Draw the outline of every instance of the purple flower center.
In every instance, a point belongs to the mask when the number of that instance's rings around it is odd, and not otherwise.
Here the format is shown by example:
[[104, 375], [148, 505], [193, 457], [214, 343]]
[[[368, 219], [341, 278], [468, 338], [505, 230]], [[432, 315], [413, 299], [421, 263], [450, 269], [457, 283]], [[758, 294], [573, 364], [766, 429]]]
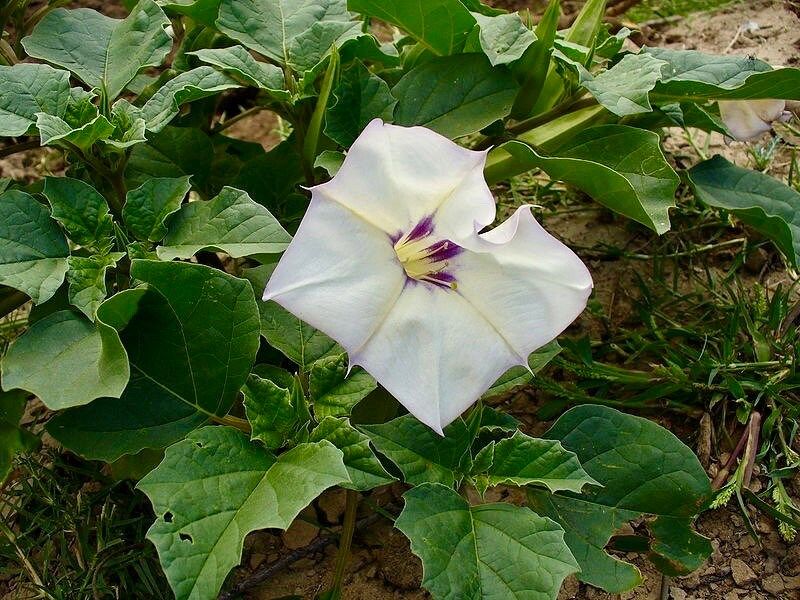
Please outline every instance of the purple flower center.
[[393, 238], [395, 252], [407, 275], [412, 280], [426, 282], [444, 288], [455, 289], [457, 284], [456, 279], [452, 271], [451, 259], [460, 254], [464, 249], [457, 244], [447, 239], [438, 239], [433, 235], [435, 228], [431, 216], [424, 218], [405, 234], [400, 233]]

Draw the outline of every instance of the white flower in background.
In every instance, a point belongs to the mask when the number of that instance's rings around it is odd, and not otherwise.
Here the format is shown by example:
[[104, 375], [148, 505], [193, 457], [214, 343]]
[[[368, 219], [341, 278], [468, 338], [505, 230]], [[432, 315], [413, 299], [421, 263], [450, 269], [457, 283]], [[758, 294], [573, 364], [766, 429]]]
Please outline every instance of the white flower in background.
[[758, 100], [735, 100], [718, 102], [722, 120], [729, 131], [736, 140], [747, 141], [758, 137], [769, 131], [772, 127], [772, 123], [779, 120], [786, 121], [791, 115], [785, 110], [786, 106], [785, 100], [762, 99]]
[[525, 205], [506, 221], [488, 233], [477, 233], [495, 220], [495, 203], [482, 174], [487, 153], [467, 150], [427, 128], [393, 126], [374, 119], [354, 143], [334, 179], [311, 189], [312, 201], [297, 233], [267, 284], [263, 299], [271, 299], [339, 342], [348, 352], [351, 364], [363, 367], [421, 421], [439, 433], [471, 405], [512, 365], [527, 365], [528, 354], [554, 339], [584, 310], [592, 285], [591, 275], [577, 256], [540, 226]]

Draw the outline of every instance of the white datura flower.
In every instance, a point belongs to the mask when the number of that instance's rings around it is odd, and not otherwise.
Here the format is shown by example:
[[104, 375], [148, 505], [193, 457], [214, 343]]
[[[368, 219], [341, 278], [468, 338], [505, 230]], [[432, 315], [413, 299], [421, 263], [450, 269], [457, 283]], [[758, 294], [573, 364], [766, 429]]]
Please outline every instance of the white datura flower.
[[527, 365], [528, 354], [554, 339], [583, 311], [592, 287], [591, 275], [577, 256], [540, 226], [525, 205], [506, 221], [487, 233], [478, 233], [495, 220], [496, 206], [483, 176], [486, 152], [471, 151], [426, 128], [389, 125], [376, 118], [359, 135], [332, 181], [313, 187], [310, 205], [295, 236], [267, 284], [263, 299], [272, 300], [339, 342], [348, 353], [351, 366], [362, 366], [418, 419], [439, 433], [471, 405], [512, 365]]
[[726, 127], [736, 140], [745, 141], [751, 140], [759, 137], [770, 130], [774, 121], [787, 121], [791, 114], [786, 110], [786, 104], [784, 100], [770, 99], [760, 99], [758, 100], [731, 100], [718, 102], [721, 117]]

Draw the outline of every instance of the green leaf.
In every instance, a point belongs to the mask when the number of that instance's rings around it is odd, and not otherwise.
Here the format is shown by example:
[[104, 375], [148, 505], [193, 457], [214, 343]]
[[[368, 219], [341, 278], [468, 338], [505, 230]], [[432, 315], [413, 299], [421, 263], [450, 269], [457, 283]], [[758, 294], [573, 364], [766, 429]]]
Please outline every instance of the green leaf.
[[71, 97], [68, 72], [54, 69], [48, 65], [20, 63], [10, 67], [0, 65], [0, 81], [4, 82], [3, 93], [0, 97], [0, 136], [21, 136], [31, 132], [36, 122], [38, 112], [56, 116], [63, 116]]
[[486, 55], [493, 66], [510, 63], [522, 57], [529, 46], [536, 41], [536, 35], [523, 22], [518, 13], [510, 13], [493, 16], [485, 16], [477, 12], [471, 13], [479, 27], [478, 39], [480, 47]]
[[158, 132], [164, 129], [174, 117], [178, 115], [180, 106], [189, 102], [215, 95], [222, 91], [234, 88], [242, 87], [238, 81], [210, 66], [204, 65], [191, 70], [181, 73], [174, 78], [166, 82], [144, 105], [141, 110], [141, 115], [146, 123], [146, 127], [149, 131]]
[[164, 245], [157, 248], [158, 256], [163, 260], [188, 259], [200, 250], [212, 248], [226, 253], [235, 258], [260, 254], [270, 254], [282, 252], [289, 244], [291, 237], [267, 209], [253, 201], [247, 193], [226, 186], [215, 199], [208, 201], [199, 201], [186, 204], [170, 219], [168, 227], [169, 231], [164, 240]]
[[613, 593], [620, 593], [641, 583], [641, 575], [636, 567], [606, 553], [604, 549], [613, 533], [626, 522], [644, 515], [656, 516], [655, 522], [649, 526], [656, 542], [650, 552], [659, 553], [661, 545], [669, 547], [670, 539], [660, 540], [662, 533], [679, 534], [686, 543], [687, 555], [678, 561], [672, 552], [672, 572], [685, 573], [697, 567], [711, 551], [709, 542], [691, 530], [691, 522], [704, 506], [711, 495], [709, 480], [695, 455], [673, 434], [647, 419], [628, 415], [607, 407], [587, 405], [574, 408], [563, 415], [546, 434], [547, 438], [560, 440], [565, 448], [576, 453], [585, 471], [604, 486], [585, 491], [580, 496], [568, 493], [550, 494], [543, 491], [529, 490], [529, 499], [534, 510], [557, 520], [565, 529], [565, 539], [583, 569], [577, 578]]
[[435, 600], [443, 599], [476, 600], [487, 598], [527, 600], [555, 600], [565, 576], [578, 571], [578, 566], [564, 540], [564, 532], [554, 521], [537, 515], [529, 509], [504, 503], [494, 503], [472, 506], [455, 491], [439, 484], [424, 483], [404, 493], [405, 507], [395, 523], [396, 527], [410, 539], [412, 552], [421, 558], [423, 563], [423, 584]]
[[674, 196], [680, 179], [662, 154], [657, 133], [621, 125], [603, 125], [583, 130], [546, 157], [518, 141], [511, 141], [499, 147], [517, 160], [520, 171], [539, 167], [553, 178], [567, 182], [582, 190], [599, 203], [616, 212], [643, 224], [660, 234], [669, 229], [669, 208], [674, 207]]
[[384, 468], [370, 447], [369, 438], [353, 427], [347, 419], [331, 417], [324, 417], [310, 434], [309, 441], [316, 442], [327, 440], [343, 452], [343, 460], [351, 481], [340, 485], [345, 488], [362, 491], [367, 491], [377, 487], [391, 483], [395, 480]]
[[158, 242], [167, 234], [168, 230], [165, 224], [167, 217], [179, 210], [182, 202], [188, 193], [191, 187], [189, 176], [170, 178], [154, 178], [147, 181], [137, 188], [128, 192], [122, 214], [125, 224], [130, 232], [136, 239], [144, 241]]
[[749, 56], [711, 55], [692, 50], [677, 50], [662, 48], [647, 48], [641, 51], [669, 64], [664, 70], [665, 76], [652, 93], [660, 99], [689, 100], [774, 98], [800, 100], [800, 69], [790, 68], [773, 69], [769, 64]]
[[497, 380], [482, 397], [484, 400], [498, 397], [506, 394], [511, 391], [531, 382], [535, 374], [545, 367], [551, 360], [561, 352], [561, 348], [557, 341], [553, 341], [531, 353], [528, 358], [528, 368], [521, 366], [511, 368]]
[[282, 387], [271, 380], [251, 374], [242, 390], [247, 418], [252, 427], [251, 439], [260, 441], [269, 449], [277, 449], [283, 447], [300, 424], [297, 409], [295, 405], [292, 390]]
[[38, 396], [49, 409], [57, 410], [86, 404], [97, 398], [106, 397], [119, 398], [128, 382], [130, 373], [126, 353], [115, 330], [99, 320], [94, 324], [73, 311], [58, 311], [36, 322], [21, 336], [15, 341], [2, 361], [2, 385], [5, 390], [17, 388], [26, 390]]
[[449, 55], [458, 53], [463, 47], [468, 35], [475, 25], [475, 18], [459, 0], [348, 0], [347, 9], [378, 18], [402, 29], [434, 53], [440, 55]]
[[285, 88], [284, 72], [278, 67], [269, 63], [256, 61], [247, 49], [238, 45], [225, 48], [209, 48], [187, 53], [198, 57], [202, 62], [216, 67], [232, 77], [245, 84], [267, 90], [274, 98], [284, 100], [289, 98], [289, 93]]
[[50, 300], [63, 281], [68, 267], [69, 248], [65, 237], [56, 222], [52, 220], [48, 209], [29, 194], [16, 190], [10, 190], [0, 194], [0, 283], [26, 293], [37, 304]]
[[356, 368], [348, 376], [349, 368], [349, 362], [346, 355], [323, 357], [312, 364], [309, 377], [309, 388], [315, 416], [319, 420], [327, 416], [345, 416], [349, 415], [353, 407], [377, 387], [375, 380], [366, 372], [362, 369]]
[[91, 95], [85, 95], [68, 104], [62, 117], [41, 113], [37, 114], [36, 126], [39, 132], [41, 145], [58, 146], [71, 151], [76, 147], [84, 151], [88, 150], [99, 141], [109, 139], [115, 132], [115, 126], [104, 116], [99, 114], [98, 108], [91, 102]]
[[156, 546], [162, 566], [177, 600], [202, 600], [216, 597], [229, 571], [240, 562], [244, 539], [252, 531], [269, 528], [286, 529], [302, 509], [326, 489], [347, 480], [347, 472], [342, 462], [342, 453], [328, 442], [302, 444], [277, 457], [251, 442], [238, 431], [225, 427], [205, 427], [167, 449], [163, 462], [137, 485], [151, 500], [157, 518], [146, 537]]
[[327, 173], [329, 177], [333, 177], [338, 171], [343, 163], [345, 156], [345, 154], [341, 152], [329, 150], [323, 150], [316, 158], [314, 164], [314, 168], [321, 168]]
[[600, 104], [616, 115], [621, 116], [650, 112], [652, 108], [650, 101], [649, 94], [662, 78], [667, 63], [648, 54], [629, 54], [613, 67], [593, 77], [587, 73], [589, 80], [583, 82], [583, 86], [597, 99]]
[[154, 178], [176, 178], [193, 175], [193, 180], [199, 187], [204, 187], [212, 170], [212, 163], [214, 155], [214, 148], [210, 138], [198, 129], [190, 128], [167, 127], [158, 133], [150, 135], [147, 143], [138, 145], [133, 148], [125, 173], [126, 180], [130, 189], [140, 186]]
[[488, 59], [482, 54], [467, 54], [434, 59], [421, 64], [405, 75], [391, 91], [398, 101], [395, 113], [395, 123], [401, 125], [422, 125], [451, 138], [474, 133], [509, 114], [518, 88], [510, 72], [505, 67], [492, 67]]
[[336, 100], [328, 106], [325, 118], [325, 135], [338, 144], [348, 148], [370, 121], [376, 118], [391, 122], [397, 101], [392, 95], [388, 84], [379, 77], [371, 73], [361, 61], [356, 61], [341, 73], [339, 82], [332, 92]]
[[165, 30], [171, 23], [153, 0], [141, 0], [124, 20], [113, 19], [91, 9], [82, 8], [71, 10], [59, 8], [48, 13], [22, 42], [26, 52], [31, 56], [68, 69], [91, 87], [103, 90], [108, 98], [112, 99], [119, 95], [140, 70], [146, 67], [157, 67], [162, 63], [172, 46], [172, 40]]
[[88, 458], [112, 461], [125, 454], [133, 454], [145, 448], [163, 447], [180, 439], [214, 415], [225, 415], [235, 400], [251, 369], [259, 344], [258, 314], [252, 289], [248, 282], [211, 268], [189, 263], [134, 260], [131, 269], [132, 277], [146, 285], [116, 293], [99, 308], [98, 317], [119, 331], [131, 365], [131, 379], [120, 400], [101, 398], [87, 406], [66, 411], [49, 422], [48, 431], [65, 446]]
[[[273, 301], [259, 303], [261, 311], [261, 332], [271, 346], [277, 349], [306, 371], [317, 361], [325, 357], [340, 355], [344, 351], [338, 344], [326, 335], [296, 317]], [[263, 288], [259, 287], [259, 295]]]
[[800, 263], [800, 193], [768, 175], [736, 166], [718, 155], [693, 167], [686, 175], [698, 199], [708, 205], [729, 211], [746, 224], [771, 239], [795, 267]]
[[90, 185], [80, 180], [64, 177], [46, 177], [42, 192], [51, 204], [53, 218], [62, 224], [71, 240], [81, 246], [103, 252], [111, 247], [113, 232], [113, 222], [105, 198]]
[[106, 282], [106, 273], [109, 268], [114, 266], [126, 253], [114, 252], [103, 255], [94, 255], [89, 257], [69, 256], [69, 269], [66, 276], [69, 288], [68, 296], [70, 304], [76, 307], [88, 317], [93, 320], [99, 307], [106, 298], [107, 293]]
[[123, 150], [147, 141], [145, 136], [146, 132], [146, 124], [141, 115], [140, 109], [131, 105], [126, 99], [120, 99], [112, 106], [112, 116], [111, 120], [114, 130], [110, 138], [102, 139], [103, 143], [119, 150]]
[[491, 486], [508, 484], [517, 486], [534, 485], [544, 486], [552, 492], [565, 490], [578, 493], [586, 485], [598, 483], [583, 470], [575, 454], [565, 449], [558, 441], [531, 437], [517, 430], [512, 437], [501, 440], [486, 447], [492, 459], [489, 467], [479, 472], [472, 470], [487, 484]]
[[479, 419], [469, 418], [467, 423], [460, 417], [444, 429], [444, 437], [438, 434], [409, 414], [407, 414], [382, 424], [368, 425], [359, 425], [359, 429], [365, 432], [378, 450], [395, 464], [400, 470], [406, 483], [413, 485], [419, 485], [426, 482], [440, 483], [452, 487], [470, 467], [470, 447], [477, 433]]
[[36, 436], [18, 426], [23, 414], [27, 400], [28, 394], [20, 390], [13, 390], [9, 392], [0, 392], [0, 485], [5, 481], [11, 471], [14, 458], [18, 455], [35, 449], [40, 441]]
[[161, 7], [168, 11], [187, 16], [196, 21], [210, 28], [214, 28], [219, 8], [220, 0], [156, 0]]
[[314, 66], [326, 56], [334, 44], [339, 45], [342, 37], [346, 38], [359, 30], [357, 23], [351, 21], [344, 0], [222, 0], [216, 26], [222, 33], [270, 59], [301, 72]]

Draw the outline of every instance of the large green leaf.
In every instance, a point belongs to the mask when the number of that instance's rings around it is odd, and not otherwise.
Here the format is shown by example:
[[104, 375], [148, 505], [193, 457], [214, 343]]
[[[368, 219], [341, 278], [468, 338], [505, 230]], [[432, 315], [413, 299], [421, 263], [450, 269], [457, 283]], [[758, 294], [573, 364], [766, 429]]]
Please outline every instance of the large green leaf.
[[422, 125], [451, 138], [474, 133], [509, 114], [518, 88], [510, 72], [504, 67], [493, 67], [484, 54], [465, 54], [455, 56], [438, 58], [423, 63], [411, 70], [392, 88], [392, 93], [398, 100], [395, 112], [395, 122], [400, 125]]
[[365, 432], [378, 450], [392, 461], [400, 470], [406, 483], [417, 485], [427, 482], [441, 483], [451, 487], [465, 474], [469, 472], [471, 463], [470, 448], [480, 426], [480, 419], [471, 414], [467, 421], [460, 417], [444, 429], [444, 437], [438, 434], [411, 415], [407, 414], [385, 423], [372, 425], [359, 425], [359, 429]]
[[370, 121], [376, 117], [391, 122], [396, 102], [387, 83], [367, 69], [362, 62], [357, 61], [342, 72], [338, 83], [332, 92], [336, 100], [328, 106], [325, 119], [325, 135], [343, 147], [349, 147]]
[[151, 447], [162, 447], [179, 439], [214, 415], [224, 416], [232, 405], [252, 366], [259, 344], [259, 319], [252, 288], [248, 282], [211, 268], [189, 263], [134, 260], [131, 269], [132, 277], [147, 285], [115, 294], [100, 307], [98, 317], [116, 328], [128, 353], [131, 367], [130, 382], [119, 400], [102, 398], [86, 406], [68, 410], [49, 422], [48, 431], [66, 446], [84, 456], [109, 461]]
[[54, 69], [48, 65], [20, 63], [12, 67], [0, 66], [0, 79], [3, 83], [3, 92], [0, 96], [0, 136], [20, 136], [30, 132], [36, 123], [37, 114], [41, 112], [56, 116], [63, 116], [71, 97], [68, 72]]
[[347, 6], [350, 10], [378, 18], [399, 27], [434, 53], [441, 55], [455, 54], [463, 48], [468, 35], [475, 25], [475, 19], [466, 7], [458, 0], [348, 0]]
[[[691, 530], [691, 522], [702, 509], [711, 495], [710, 482], [694, 453], [669, 431], [646, 419], [628, 415], [607, 407], [588, 405], [574, 408], [563, 415], [546, 434], [546, 438], [559, 440], [565, 448], [576, 453], [585, 471], [604, 486], [591, 488], [578, 495], [567, 493], [552, 494], [542, 491], [529, 490], [529, 499], [533, 509], [558, 521], [564, 528], [566, 541], [581, 566], [579, 579], [613, 593], [620, 593], [637, 585], [642, 579], [637, 567], [605, 553], [604, 548], [613, 533], [626, 522], [644, 515], [655, 516], [656, 520], [650, 527], [655, 539], [650, 551], [657, 565], [672, 575], [688, 572], [698, 567], [710, 552], [710, 543]], [[676, 543], [685, 549], [682, 557], [669, 548]], [[660, 539], [664, 533], [674, 537]]]
[[230, 187], [225, 187], [218, 196], [209, 201], [199, 201], [186, 204], [170, 219], [168, 226], [169, 231], [164, 240], [164, 245], [157, 248], [158, 256], [163, 260], [171, 260], [175, 258], [188, 259], [200, 250], [212, 248], [222, 251], [236, 258], [261, 254], [270, 254], [283, 252], [292, 238], [266, 208], [253, 201], [247, 193]]
[[650, 112], [652, 108], [649, 96], [650, 92], [663, 77], [663, 72], [667, 66], [665, 62], [657, 59], [649, 54], [628, 54], [615, 66], [593, 77], [587, 73], [588, 79], [582, 84], [605, 108], [619, 116]]
[[424, 483], [404, 493], [405, 506], [394, 525], [411, 540], [411, 549], [423, 561], [423, 586], [430, 591], [434, 599], [480, 600], [490, 598], [509, 600], [555, 600], [565, 576], [578, 571], [578, 565], [564, 541], [564, 532], [555, 521], [537, 515], [529, 509], [504, 503], [494, 503], [472, 506], [455, 491], [439, 484]]
[[289, 93], [285, 89], [285, 82], [284, 75], [281, 69], [273, 64], [256, 61], [247, 49], [239, 45], [223, 48], [213, 48], [203, 49], [188, 53], [197, 57], [201, 61], [217, 68], [243, 83], [269, 91], [271, 95], [281, 99], [288, 99]]
[[141, 110], [141, 116], [145, 121], [147, 130], [156, 132], [161, 131], [179, 113], [180, 105], [214, 95], [226, 90], [242, 86], [236, 79], [210, 66], [204, 65], [191, 70], [181, 73], [164, 84], [144, 105]]
[[70, 151], [76, 148], [87, 152], [95, 143], [108, 140], [115, 134], [115, 126], [104, 116], [100, 114], [97, 108], [88, 97], [69, 105], [63, 117], [56, 116], [38, 112], [36, 124], [39, 133], [41, 146], [56, 146]]
[[182, 202], [191, 187], [189, 176], [170, 178], [154, 178], [150, 179], [137, 188], [128, 192], [122, 215], [128, 229], [135, 238], [144, 241], [159, 242], [169, 231], [164, 223], [168, 216], [179, 210]]
[[370, 446], [369, 438], [351, 425], [346, 418], [325, 417], [310, 434], [309, 441], [316, 442], [327, 440], [343, 452], [343, 460], [350, 478], [350, 482], [341, 484], [342, 487], [361, 491], [367, 491], [379, 486], [391, 483], [394, 479], [384, 468]]
[[746, 224], [774, 241], [791, 263], [796, 266], [800, 263], [800, 193], [768, 175], [734, 165], [721, 156], [716, 156], [693, 167], [688, 173], [688, 179], [698, 199], [708, 205], [730, 211]]
[[126, 254], [119, 252], [113, 252], [108, 254], [93, 255], [88, 257], [70, 256], [69, 261], [69, 269], [66, 276], [68, 284], [68, 294], [69, 302], [93, 321], [97, 311], [107, 295], [106, 281], [106, 271], [113, 266]]
[[509, 63], [521, 58], [529, 46], [536, 41], [536, 35], [524, 23], [518, 13], [510, 13], [493, 16], [486, 16], [474, 11], [472, 14], [479, 27], [477, 38], [480, 47], [489, 59], [493, 66]]
[[268, 342], [305, 370], [310, 369], [314, 362], [325, 357], [342, 354], [343, 350], [338, 344], [326, 335], [296, 317], [273, 301], [260, 303], [261, 311], [261, 332]]
[[150, 135], [147, 143], [135, 146], [130, 155], [125, 174], [129, 189], [139, 187], [153, 178], [177, 178], [191, 175], [195, 184], [202, 188], [207, 183], [214, 156], [214, 147], [209, 137], [198, 129], [190, 128], [167, 127], [161, 131]]
[[760, 98], [778, 98], [800, 100], [800, 69], [792, 68], [774, 69], [767, 63], [748, 56], [711, 55], [692, 50], [678, 50], [662, 48], [646, 48], [643, 52], [668, 64], [664, 69], [665, 77], [654, 89], [653, 96], [661, 100], [749, 99]]
[[165, 457], [161, 464], [139, 482], [138, 487], [151, 499], [157, 519], [146, 535], [156, 547], [165, 573], [177, 600], [212, 600], [216, 597], [229, 571], [240, 562], [244, 540], [247, 534], [257, 529], [274, 528], [286, 529], [303, 508], [327, 488], [348, 480], [341, 453], [328, 441], [302, 444], [277, 457], [250, 441], [238, 431], [225, 427], [206, 427], [167, 449]]
[[323, 357], [312, 364], [309, 377], [309, 389], [315, 416], [319, 420], [327, 416], [348, 416], [355, 405], [364, 398], [378, 386], [375, 380], [364, 369], [357, 368], [350, 372], [349, 363], [346, 355]]
[[162, 63], [172, 46], [172, 40], [165, 30], [171, 24], [160, 8], [153, 0], [141, 0], [124, 20], [113, 19], [91, 9], [83, 8], [71, 10], [59, 8], [50, 12], [37, 24], [32, 33], [21, 42], [30, 56], [67, 68], [88, 85], [103, 91], [107, 97], [112, 99], [119, 95], [133, 78], [145, 67], [157, 67]]
[[113, 230], [113, 221], [105, 198], [90, 185], [80, 180], [66, 177], [46, 177], [43, 192], [52, 206], [52, 216], [63, 226], [71, 240], [81, 246], [103, 252], [110, 247]]
[[575, 454], [562, 446], [558, 441], [531, 437], [517, 430], [512, 437], [493, 442], [483, 448], [475, 460], [475, 464], [488, 464], [488, 467], [474, 474], [482, 487], [508, 484], [520, 486], [531, 485], [543, 486], [553, 492], [563, 490], [578, 492], [587, 484], [598, 484], [584, 470]]
[[583, 130], [547, 156], [540, 154], [529, 146], [518, 141], [511, 141], [499, 147], [499, 151], [509, 153], [517, 163], [517, 172], [539, 167], [553, 178], [567, 182], [582, 190], [598, 202], [614, 211], [643, 224], [660, 234], [670, 229], [669, 208], [674, 207], [674, 196], [680, 179], [665, 158], [659, 144], [659, 138], [656, 133], [622, 125], [603, 125]]
[[100, 321], [93, 323], [76, 312], [66, 310], [53, 313], [35, 323], [20, 337], [15, 341], [2, 361], [2, 386], [7, 390], [17, 388], [26, 390], [37, 395], [48, 408], [56, 410], [83, 405], [102, 397], [120, 398], [128, 382], [130, 373], [126, 352], [115, 329]]
[[56, 223], [51, 217], [48, 209], [29, 194], [14, 189], [0, 194], [0, 283], [21, 291], [28, 295], [37, 303], [44, 302], [51, 298], [63, 281], [68, 267], [67, 260], [69, 249], [66, 238]]
[[217, 25], [219, 30], [231, 38], [275, 61], [299, 72], [307, 70], [319, 63], [330, 51], [331, 47], [360, 32], [358, 24], [350, 20], [344, 0], [222, 0]]

